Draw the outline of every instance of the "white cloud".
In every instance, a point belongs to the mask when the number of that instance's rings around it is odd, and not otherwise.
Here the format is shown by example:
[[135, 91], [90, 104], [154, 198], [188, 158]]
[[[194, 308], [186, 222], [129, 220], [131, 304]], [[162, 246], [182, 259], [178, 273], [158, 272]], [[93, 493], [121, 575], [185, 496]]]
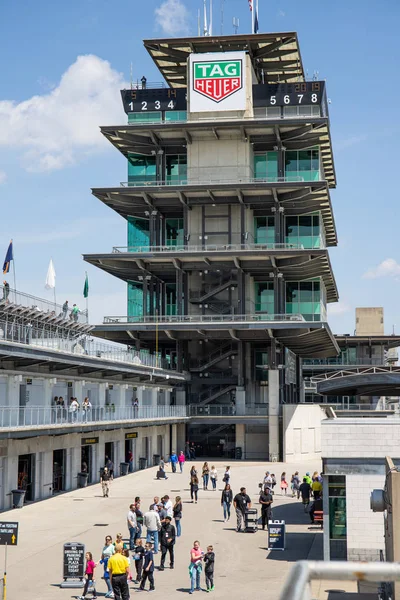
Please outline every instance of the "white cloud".
[[46, 94], [34, 96], [22, 102], [0, 101], [0, 147], [24, 149], [23, 162], [27, 171], [49, 171], [63, 168], [73, 164], [83, 157], [106, 148], [108, 144], [99, 131], [99, 125], [115, 124], [121, 120], [122, 106], [119, 91], [124, 86], [123, 75], [112, 69], [110, 63], [94, 55], [80, 56], [63, 74], [59, 83], [53, 90]]
[[285, 11], [281, 10], [279, 10], [277, 14], [278, 17], [283, 18], [284, 18], [286, 14]]
[[348, 303], [344, 302], [337, 302], [332, 304], [328, 304], [328, 315], [329, 317], [336, 316], [340, 316], [344, 314], [349, 312], [351, 310], [351, 306]]
[[335, 149], [337, 150], [341, 150], [349, 148], [359, 144], [366, 141], [367, 137], [366, 133], [361, 135], [355, 135], [347, 137], [337, 141], [335, 144]]
[[154, 10], [157, 24], [164, 33], [169, 36], [175, 36], [182, 33], [184, 35], [189, 33], [189, 12], [188, 10], [181, 0], [164, 0], [160, 6]]
[[7, 179], [7, 175], [5, 171], [1, 170], [0, 171], [0, 185], [4, 183], [5, 183], [6, 179]]
[[383, 261], [377, 266], [368, 270], [363, 276], [364, 279], [372, 279], [384, 277], [389, 277], [396, 278], [400, 277], [400, 265], [394, 258], [388, 258]]

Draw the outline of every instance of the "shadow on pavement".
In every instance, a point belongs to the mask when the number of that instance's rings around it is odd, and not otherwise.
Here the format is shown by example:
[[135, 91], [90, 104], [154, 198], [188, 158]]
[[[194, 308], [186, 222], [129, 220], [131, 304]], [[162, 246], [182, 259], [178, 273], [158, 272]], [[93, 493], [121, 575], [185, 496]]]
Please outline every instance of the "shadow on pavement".
[[304, 509], [302, 504], [296, 500], [293, 500], [293, 505], [292, 503], [284, 504], [277, 506], [273, 506], [272, 512], [273, 514], [273, 520], [284, 520], [288, 524], [292, 524], [307, 525], [311, 526], [311, 521], [308, 513], [304, 512]]

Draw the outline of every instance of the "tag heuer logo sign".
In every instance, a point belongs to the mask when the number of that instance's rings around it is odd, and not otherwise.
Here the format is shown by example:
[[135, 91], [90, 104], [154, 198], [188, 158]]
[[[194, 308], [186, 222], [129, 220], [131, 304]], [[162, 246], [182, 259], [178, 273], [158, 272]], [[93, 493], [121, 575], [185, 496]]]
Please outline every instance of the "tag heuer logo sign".
[[235, 61], [222, 61], [200, 62], [193, 64], [194, 71], [193, 78], [194, 89], [205, 96], [211, 98], [214, 102], [219, 102], [241, 89], [243, 84], [242, 79], [242, 60]]
[[229, 52], [227, 53], [191, 54], [189, 67], [190, 71], [190, 112], [207, 112], [231, 110], [245, 110], [246, 106], [245, 83], [245, 52]]

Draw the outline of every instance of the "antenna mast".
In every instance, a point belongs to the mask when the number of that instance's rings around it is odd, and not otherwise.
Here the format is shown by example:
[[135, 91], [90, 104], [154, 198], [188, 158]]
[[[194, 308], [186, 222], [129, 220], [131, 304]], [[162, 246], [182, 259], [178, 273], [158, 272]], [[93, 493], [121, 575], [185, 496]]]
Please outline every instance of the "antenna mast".
[[239, 24], [239, 18], [235, 17], [233, 17], [233, 24], [234, 34], [238, 34]]
[[213, 18], [213, 7], [212, 0], [210, 0], [210, 23], [208, 33], [209, 36], [212, 36], [212, 32]]
[[221, 35], [223, 35], [224, 21], [224, 4], [225, 0], [221, 0]]
[[201, 11], [202, 10], [198, 9], [198, 37], [202, 36], [201, 35]]
[[203, 32], [203, 36], [207, 36], [208, 34], [208, 28], [207, 17], [207, 13], [206, 0], [203, 0], [204, 8], [203, 7], [204, 15], [204, 23]]

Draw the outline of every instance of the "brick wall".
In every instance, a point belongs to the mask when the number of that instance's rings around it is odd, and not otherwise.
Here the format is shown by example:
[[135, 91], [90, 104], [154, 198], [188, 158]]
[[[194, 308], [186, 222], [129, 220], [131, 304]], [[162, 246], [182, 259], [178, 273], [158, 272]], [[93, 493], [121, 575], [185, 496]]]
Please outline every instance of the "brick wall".
[[383, 458], [388, 455], [394, 458], [400, 457], [400, 418], [370, 418], [366, 419], [354, 418], [327, 419], [322, 422], [321, 435], [322, 458]]

